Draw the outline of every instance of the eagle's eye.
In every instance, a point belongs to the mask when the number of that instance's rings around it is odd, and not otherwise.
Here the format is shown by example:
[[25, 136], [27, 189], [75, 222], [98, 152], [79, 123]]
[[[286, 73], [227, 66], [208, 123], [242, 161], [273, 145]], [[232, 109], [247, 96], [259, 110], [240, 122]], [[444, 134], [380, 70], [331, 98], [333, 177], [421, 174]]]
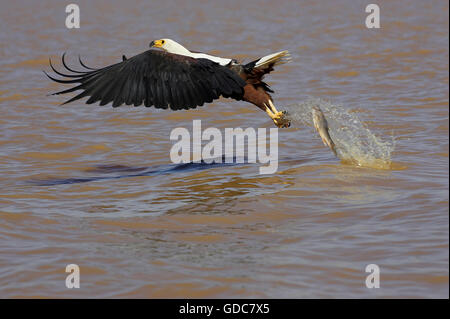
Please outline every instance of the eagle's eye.
[[162, 40], [161, 43], [164, 44], [165, 42], [165, 40]]

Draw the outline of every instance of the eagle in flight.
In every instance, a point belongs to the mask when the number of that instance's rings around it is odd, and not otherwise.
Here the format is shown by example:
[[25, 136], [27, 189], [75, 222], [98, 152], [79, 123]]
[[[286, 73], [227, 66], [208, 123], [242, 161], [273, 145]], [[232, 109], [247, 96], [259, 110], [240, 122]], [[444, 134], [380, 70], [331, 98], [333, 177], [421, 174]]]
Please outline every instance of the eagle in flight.
[[221, 96], [252, 103], [267, 113], [277, 127], [289, 127], [290, 123], [285, 111], [277, 111], [269, 92], [273, 92], [263, 80], [264, 76], [272, 71], [274, 66], [289, 61], [289, 54], [287, 50], [265, 56], [246, 64], [241, 64], [235, 59], [223, 58], [197, 52], [190, 51], [178, 43], [170, 39], [161, 39], [150, 42], [151, 49], [130, 58], [123, 56], [121, 62], [102, 68], [97, 69], [88, 67], [79, 59], [80, 64], [87, 70], [82, 71], [69, 68], [66, 63], [63, 54], [62, 59], [63, 66], [72, 74], [65, 74], [58, 71], [54, 68], [50, 59], [50, 65], [53, 71], [64, 79], [55, 78], [44, 72], [50, 79], [59, 83], [69, 84], [78, 83], [77, 85], [65, 90], [54, 93], [52, 95], [69, 93], [78, 90], [83, 91], [62, 104], [65, 104], [88, 96], [87, 104], [98, 102], [101, 106], [111, 102], [113, 107], [117, 107], [123, 104], [138, 106], [143, 104], [147, 107], [153, 106], [157, 108], [176, 110], [196, 108], [217, 99]]

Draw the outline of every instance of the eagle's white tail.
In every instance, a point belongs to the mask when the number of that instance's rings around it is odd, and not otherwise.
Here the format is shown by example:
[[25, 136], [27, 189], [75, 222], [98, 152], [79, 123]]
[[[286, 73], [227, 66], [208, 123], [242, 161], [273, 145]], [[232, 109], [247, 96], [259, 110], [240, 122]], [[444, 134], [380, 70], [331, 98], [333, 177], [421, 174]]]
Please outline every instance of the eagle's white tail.
[[260, 59], [256, 61], [255, 68], [259, 68], [267, 66], [271, 64], [276, 65], [287, 63], [291, 60], [289, 52], [286, 50], [280, 52], [274, 53], [261, 58]]

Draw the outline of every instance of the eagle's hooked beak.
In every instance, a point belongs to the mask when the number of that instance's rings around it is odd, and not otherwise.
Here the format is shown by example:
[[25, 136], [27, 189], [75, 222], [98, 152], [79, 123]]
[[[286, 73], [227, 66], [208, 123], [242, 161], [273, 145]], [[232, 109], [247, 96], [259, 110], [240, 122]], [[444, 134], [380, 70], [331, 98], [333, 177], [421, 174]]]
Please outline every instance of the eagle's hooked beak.
[[164, 40], [155, 40], [151, 42], [149, 46], [152, 47], [158, 48], [162, 48], [163, 44], [164, 44]]

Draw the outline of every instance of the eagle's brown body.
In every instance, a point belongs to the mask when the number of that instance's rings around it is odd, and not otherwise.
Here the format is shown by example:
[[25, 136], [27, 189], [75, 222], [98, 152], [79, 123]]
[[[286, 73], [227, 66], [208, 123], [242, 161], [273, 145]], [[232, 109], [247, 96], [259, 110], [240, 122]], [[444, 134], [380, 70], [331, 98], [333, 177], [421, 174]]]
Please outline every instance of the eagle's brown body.
[[255, 67], [257, 60], [254, 61], [245, 65], [231, 65], [230, 67], [234, 72], [238, 73], [245, 82], [243, 100], [253, 104], [257, 106], [269, 115], [278, 127], [290, 127], [290, 121], [285, 116], [285, 112], [278, 112], [275, 107], [271, 96], [268, 92], [273, 92], [267, 83], [263, 82], [264, 76], [274, 70], [274, 65], [280, 62], [280, 59], [288, 55], [287, 51], [284, 51], [277, 59], [264, 65], [264, 67]]

